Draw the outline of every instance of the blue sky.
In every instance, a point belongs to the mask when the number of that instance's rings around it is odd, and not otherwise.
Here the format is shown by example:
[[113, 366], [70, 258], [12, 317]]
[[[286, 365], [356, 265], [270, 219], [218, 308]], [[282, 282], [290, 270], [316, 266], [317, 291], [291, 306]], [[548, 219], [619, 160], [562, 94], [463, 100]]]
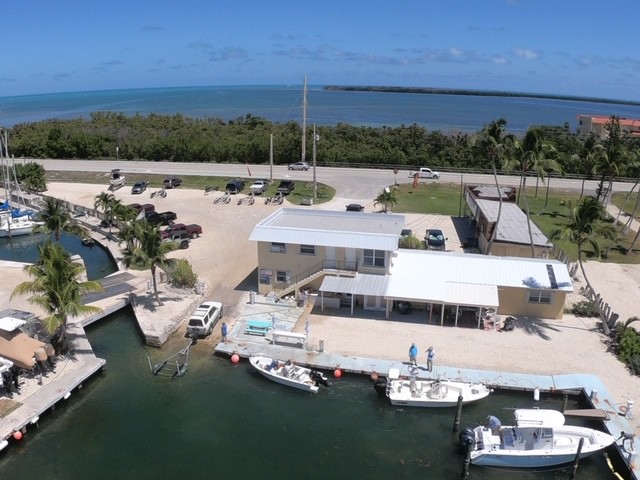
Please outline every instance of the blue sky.
[[3, 48], [0, 75], [0, 97], [44, 93], [129, 88], [187, 86], [301, 84], [304, 73], [311, 85], [385, 85], [476, 89], [586, 96], [640, 101], [640, 55], [636, 0], [436, 0], [378, 1], [342, 0], [298, 1], [280, 0], [150, 0], [82, 0], [19, 0], [2, 5]]

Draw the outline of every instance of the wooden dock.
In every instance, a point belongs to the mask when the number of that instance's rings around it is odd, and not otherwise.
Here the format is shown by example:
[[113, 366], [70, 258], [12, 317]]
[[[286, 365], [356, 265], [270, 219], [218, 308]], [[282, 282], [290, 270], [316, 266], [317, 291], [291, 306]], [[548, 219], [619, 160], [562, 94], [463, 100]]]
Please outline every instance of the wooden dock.
[[585, 418], [605, 421], [610, 420], [610, 413], [603, 409], [570, 409], [563, 412], [564, 416], [569, 416]]

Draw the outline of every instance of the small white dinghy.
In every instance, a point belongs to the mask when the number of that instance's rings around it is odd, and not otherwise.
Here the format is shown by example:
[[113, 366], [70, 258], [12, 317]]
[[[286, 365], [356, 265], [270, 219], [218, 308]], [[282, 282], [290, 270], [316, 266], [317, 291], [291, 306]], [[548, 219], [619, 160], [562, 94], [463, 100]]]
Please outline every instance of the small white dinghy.
[[499, 467], [533, 468], [563, 465], [574, 461], [582, 438], [584, 440], [579, 458], [585, 458], [611, 445], [616, 440], [611, 435], [597, 430], [583, 427], [565, 425], [565, 416], [556, 410], [534, 409], [515, 409], [515, 426], [501, 426], [498, 421], [490, 428], [486, 426], [464, 429], [459, 436], [460, 443], [471, 447], [470, 458], [471, 464]]
[[313, 393], [317, 393], [319, 389], [319, 385], [329, 386], [330, 385], [326, 377], [320, 372], [304, 367], [296, 365], [292, 361], [283, 362], [264, 356], [251, 356], [250, 361], [251, 365], [262, 375], [271, 380], [277, 383], [298, 389], [308, 391]]
[[380, 394], [384, 388], [384, 393], [389, 399], [392, 405], [402, 406], [438, 408], [457, 406], [458, 398], [462, 395], [462, 403], [465, 404], [483, 399], [491, 393], [491, 389], [480, 383], [470, 383], [445, 380], [419, 380], [413, 375], [409, 378], [400, 378], [398, 369], [392, 368], [389, 372], [389, 379], [384, 383], [376, 384], [375, 388]]

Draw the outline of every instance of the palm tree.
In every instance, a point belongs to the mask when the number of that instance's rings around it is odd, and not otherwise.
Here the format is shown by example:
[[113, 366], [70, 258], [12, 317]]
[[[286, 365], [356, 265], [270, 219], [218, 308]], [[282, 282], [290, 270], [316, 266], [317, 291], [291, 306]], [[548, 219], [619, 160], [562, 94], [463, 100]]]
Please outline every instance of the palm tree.
[[479, 137], [472, 140], [472, 146], [475, 146], [482, 154], [486, 155], [490, 162], [492, 167], [499, 204], [497, 216], [491, 234], [487, 247], [486, 255], [490, 255], [493, 244], [496, 238], [502, 210], [502, 194], [498, 180], [497, 169], [497, 162], [511, 164], [512, 157], [508, 151], [514, 140], [514, 136], [505, 134], [507, 121], [502, 118], [492, 122], [484, 127]]
[[609, 121], [605, 125], [608, 135], [604, 145], [604, 149], [597, 159], [599, 160], [597, 170], [600, 175], [600, 180], [597, 189], [597, 200], [604, 200], [606, 205], [609, 199], [614, 177], [624, 168], [626, 160], [626, 154], [622, 140], [622, 131], [620, 125], [620, 118], [616, 116], [611, 116]]
[[37, 233], [53, 233], [56, 241], [59, 241], [61, 232], [66, 232], [72, 234], [81, 236], [86, 235], [86, 230], [73, 219], [69, 211], [62, 200], [54, 198], [46, 198], [44, 202], [44, 209], [38, 214], [37, 218], [42, 224], [34, 226], [33, 231]]
[[396, 193], [395, 189], [387, 187], [374, 199], [374, 206], [381, 205], [385, 214], [389, 208], [394, 206], [397, 204], [397, 200]]
[[[588, 289], [593, 292], [594, 291], [588, 279], [583, 263], [583, 249], [586, 244], [590, 245], [596, 255], [599, 255], [600, 249], [599, 240], [604, 239], [613, 239], [617, 236], [613, 225], [604, 221], [605, 215], [605, 210], [603, 205], [594, 196], [584, 196], [575, 206], [572, 202], [568, 202], [567, 206], [568, 210], [568, 223], [561, 228], [554, 230], [551, 234], [551, 239], [567, 239], [571, 242], [576, 244], [578, 251], [578, 262]], [[603, 322], [605, 333], [608, 334], [608, 326]]]
[[123, 263], [128, 268], [132, 266], [142, 269], [148, 268], [151, 270], [154, 292], [158, 305], [162, 306], [163, 304], [159, 296], [156, 278], [156, 271], [158, 267], [167, 270], [172, 269], [176, 263], [176, 259], [171, 259], [167, 258], [167, 254], [178, 247], [175, 242], [166, 242], [162, 240], [158, 227], [146, 222], [133, 222], [125, 248], [123, 250]]
[[34, 264], [25, 266], [24, 270], [33, 280], [23, 282], [16, 286], [11, 296], [27, 294], [33, 294], [29, 299], [30, 303], [40, 306], [48, 315], [43, 321], [45, 328], [54, 338], [53, 342], [61, 353], [66, 353], [68, 347], [66, 334], [68, 319], [82, 315], [102, 311], [98, 307], [82, 305], [82, 294], [102, 291], [101, 283], [94, 281], [79, 281], [80, 277], [85, 270], [83, 265], [73, 262], [69, 253], [64, 250], [60, 245], [48, 241], [39, 246], [39, 260]]
[[581, 189], [580, 198], [582, 198], [584, 191], [585, 180], [597, 173], [597, 166], [599, 162], [599, 157], [605, 148], [599, 143], [597, 136], [591, 135], [584, 140], [580, 152], [572, 155], [571, 158], [571, 163], [578, 166], [579, 173], [583, 174], [581, 185]]

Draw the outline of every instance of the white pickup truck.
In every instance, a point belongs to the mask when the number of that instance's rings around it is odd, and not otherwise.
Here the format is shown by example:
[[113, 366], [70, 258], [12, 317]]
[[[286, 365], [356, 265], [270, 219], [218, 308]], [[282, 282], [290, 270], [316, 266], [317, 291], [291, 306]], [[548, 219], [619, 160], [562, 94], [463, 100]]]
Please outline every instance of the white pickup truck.
[[418, 178], [435, 179], [439, 179], [440, 175], [440, 173], [432, 170], [430, 168], [422, 167], [417, 171], [413, 171], [409, 173], [409, 177], [414, 178], [418, 174]]

